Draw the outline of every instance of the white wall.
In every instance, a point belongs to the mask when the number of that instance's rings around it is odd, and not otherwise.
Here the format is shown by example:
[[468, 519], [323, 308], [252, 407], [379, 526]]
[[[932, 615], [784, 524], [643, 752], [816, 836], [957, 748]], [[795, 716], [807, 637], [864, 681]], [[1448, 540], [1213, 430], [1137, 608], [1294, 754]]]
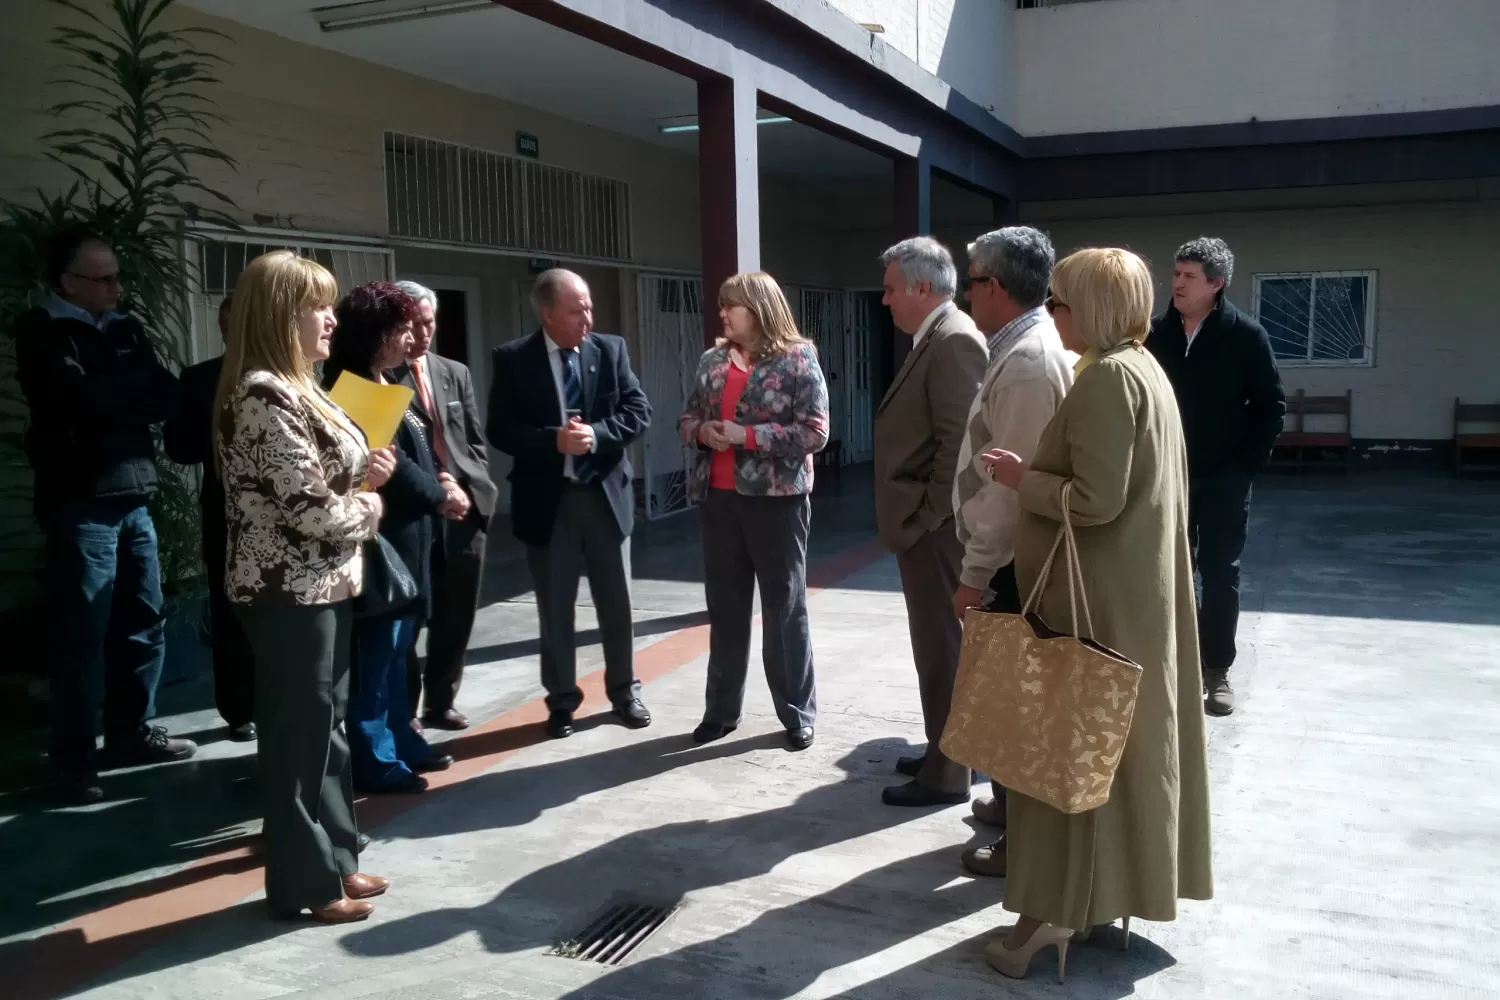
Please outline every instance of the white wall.
[[1158, 311], [1165, 307], [1175, 248], [1198, 234], [1224, 237], [1236, 255], [1235, 278], [1228, 297], [1240, 308], [1251, 310], [1255, 272], [1375, 269], [1378, 273], [1373, 367], [1282, 367], [1288, 394], [1300, 388], [1311, 394], [1353, 393], [1353, 434], [1364, 439], [1451, 439], [1453, 400], [1458, 395], [1469, 401], [1500, 401], [1500, 338], [1494, 329], [1491, 276], [1500, 273], [1500, 185], [1472, 184], [1448, 187], [1449, 200], [1252, 210], [1208, 210], [1198, 198], [1188, 211], [1172, 210], [1169, 199], [1152, 199], [1149, 205], [1114, 202], [1097, 208], [1111, 217], [1078, 218], [1086, 206], [1026, 206], [1025, 222], [1048, 230], [1060, 256], [1088, 245], [1128, 246], [1147, 257], [1157, 277]]
[[1026, 135], [1125, 130], [1218, 123], [1432, 110], [1500, 103], [1500, 2], [1489, 0], [1102, 0], [1015, 12], [1017, 119], [1011, 123]]
[[1012, 23], [1015, 12], [1011, 0], [824, 0], [856, 22], [882, 25], [885, 30], [876, 37], [1002, 120], [1010, 122], [1015, 110], [1012, 104]]

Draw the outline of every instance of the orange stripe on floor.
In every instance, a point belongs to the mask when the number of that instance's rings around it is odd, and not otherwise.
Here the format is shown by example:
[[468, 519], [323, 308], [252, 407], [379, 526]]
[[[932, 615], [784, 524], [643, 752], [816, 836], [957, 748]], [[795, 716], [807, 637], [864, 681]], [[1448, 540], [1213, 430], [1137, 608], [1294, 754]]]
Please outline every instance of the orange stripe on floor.
[[[257, 843], [204, 857], [171, 873], [139, 884], [130, 898], [76, 918], [42, 936], [0, 948], [12, 1000], [48, 1000], [73, 991], [116, 966], [171, 937], [188, 922], [231, 907], [262, 888], [264, 879]], [[540, 696], [441, 744], [456, 760], [449, 770], [427, 774], [433, 792], [479, 775], [521, 749], [544, 741], [547, 707]], [[636, 652], [636, 675], [643, 684], [660, 678], [709, 652], [709, 626], [701, 625], [676, 631]], [[863, 569], [885, 553], [877, 542], [870, 541], [840, 552], [808, 568], [809, 594], [814, 594]], [[361, 828], [371, 829], [426, 801], [424, 796], [383, 796], [359, 800], [357, 812]], [[579, 679], [586, 703], [607, 703], [601, 669]]]

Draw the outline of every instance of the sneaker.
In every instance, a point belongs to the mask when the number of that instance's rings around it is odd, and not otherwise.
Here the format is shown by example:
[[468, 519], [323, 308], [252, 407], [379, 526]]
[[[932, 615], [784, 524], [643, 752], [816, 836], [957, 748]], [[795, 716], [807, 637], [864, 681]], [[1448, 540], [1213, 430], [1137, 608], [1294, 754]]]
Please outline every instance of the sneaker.
[[1235, 706], [1235, 695], [1227, 676], [1227, 670], [1206, 670], [1204, 677], [1205, 701], [1205, 711], [1211, 716], [1227, 716], [1233, 713]]
[[962, 865], [973, 874], [994, 878], [1004, 878], [1006, 874], [1006, 842], [1003, 836], [996, 842], [968, 849], [961, 856]]
[[119, 768], [185, 760], [196, 754], [197, 746], [192, 740], [170, 738], [165, 728], [158, 726], [143, 726], [138, 736], [125, 745], [107, 744], [102, 752], [106, 767]]

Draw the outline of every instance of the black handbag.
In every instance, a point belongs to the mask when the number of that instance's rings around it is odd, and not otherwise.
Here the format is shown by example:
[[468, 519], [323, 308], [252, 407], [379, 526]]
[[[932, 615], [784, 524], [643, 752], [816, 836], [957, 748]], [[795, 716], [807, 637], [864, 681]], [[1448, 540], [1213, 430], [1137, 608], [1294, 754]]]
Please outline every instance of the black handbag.
[[383, 535], [378, 534], [371, 540], [363, 543], [363, 583], [362, 594], [354, 600], [353, 613], [355, 618], [371, 618], [400, 613], [416, 603], [418, 596], [417, 584], [412, 574], [392, 545]]

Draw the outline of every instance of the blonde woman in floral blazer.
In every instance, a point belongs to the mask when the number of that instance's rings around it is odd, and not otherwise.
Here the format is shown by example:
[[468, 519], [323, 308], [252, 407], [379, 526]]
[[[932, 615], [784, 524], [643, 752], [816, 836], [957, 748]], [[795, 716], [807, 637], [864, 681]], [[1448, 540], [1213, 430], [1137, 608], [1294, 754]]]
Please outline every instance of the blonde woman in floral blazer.
[[758, 582], [762, 600], [764, 668], [775, 706], [792, 750], [804, 750], [813, 742], [816, 705], [812, 650], [807, 614], [805, 570], [813, 471], [812, 457], [828, 440], [828, 393], [814, 346], [799, 334], [785, 295], [770, 274], [749, 273], [732, 276], [718, 292], [724, 335], [700, 360], [695, 386], [678, 424], [683, 440], [699, 448], [691, 488], [701, 505], [706, 594], [711, 630], [705, 717], [693, 735], [700, 744], [724, 737], [739, 725], [748, 666], [754, 591]]
[[390, 450], [368, 451], [362, 431], [318, 388], [312, 365], [328, 357], [337, 285], [327, 269], [287, 251], [275, 251], [251, 262], [236, 286], [214, 416], [217, 468], [224, 486], [227, 539], [225, 590], [246, 633], [254, 661], [259, 783], [263, 800], [266, 900], [274, 916], [293, 917], [308, 909], [321, 922], [340, 923], [367, 918], [373, 907], [366, 899], [386, 891], [387, 880], [358, 873], [358, 836], [353, 807], [349, 749], [341, 728], [349, 696], [351, 603], [362, 589], [361, 543], [374, 537], [383, 513], [382, 499], [369, 489], [385, 484], [395, 468]]

